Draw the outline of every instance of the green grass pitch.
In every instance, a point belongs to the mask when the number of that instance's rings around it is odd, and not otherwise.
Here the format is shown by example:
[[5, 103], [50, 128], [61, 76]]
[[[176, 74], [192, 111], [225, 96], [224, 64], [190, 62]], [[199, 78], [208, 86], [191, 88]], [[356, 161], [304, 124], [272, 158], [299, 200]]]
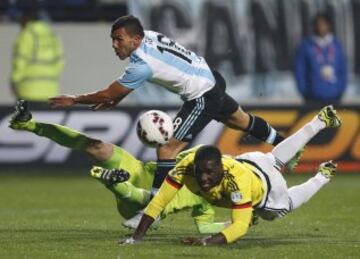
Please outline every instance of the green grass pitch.
[[[339, 174], [308, 203], [301, 208], [282, 219], [271, 222], [260, 221], [258, 225], [252, 228], [242, 240], [232, 245], [217, 247], [193, 247], [183, 246], [179, 241], [184, 237], [197, 235], [189, 210], [170, 216], [163, 221], [160, 229], [150, 232], [143, 243], [130, 246], [118, 246], [116, 240], [132, 233], [121, 227], [114, 200], [113, 195], [95, 180], [85, 175], [85, 170], [79, 174], [73, 170], [63, 169], [64, 174], [59, 170], [43, 170], [44, 174], [39, 175], [35, 171], [18, 173], [22, 170], [1, 170], [0, 177], [0, 258], [173, 258], [341, 258], [360, 258], [360, 174], [344, 175]], [[286, 177], [290, 186], [305, 181], [310, 175]], [[217, 210], [217, 220], [227, 219], [229, 214], [228, 210]]]

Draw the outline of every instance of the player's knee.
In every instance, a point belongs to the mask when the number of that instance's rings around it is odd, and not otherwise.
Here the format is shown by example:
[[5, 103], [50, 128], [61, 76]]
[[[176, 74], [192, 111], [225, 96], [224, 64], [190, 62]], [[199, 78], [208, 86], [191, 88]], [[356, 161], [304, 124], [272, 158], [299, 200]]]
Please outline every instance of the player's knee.
[[240, 125], [243, 130], [244, 130], [248, 129], [250, 120], [250, 116], [249, 114], [242, 111], [241, 112], [239, 116], [239, 119], [238, 120]]
[[100, 140], [94, 140], [88, 147], [86, 151], [97, 160], [100, 161], [104, 161], [109, 159], [110, 158], [111, 158], [113, 150], [113, 145], [102, 141]]
[[240, 108], [228, 118], [223, 122], [228, 126], [228, 127], [239, 130], [246, 130], [248, 127], [250, 119], [248, 114], [245, 112]]

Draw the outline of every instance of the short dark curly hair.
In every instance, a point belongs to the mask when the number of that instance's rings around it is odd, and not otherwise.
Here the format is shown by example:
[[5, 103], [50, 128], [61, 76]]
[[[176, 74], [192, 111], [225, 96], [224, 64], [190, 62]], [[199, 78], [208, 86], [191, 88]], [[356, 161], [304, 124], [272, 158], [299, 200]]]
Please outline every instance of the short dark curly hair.
[[313, 17], [312, 22], [313, 26], [315, 26], [318, 20], [324, 20], [331, 28], [332, 24], [332, 20], [330, 16], [326, 13], [318, 13]]
[[213, 161], [217, 164], [221, 164], [221, 161], [222, 155], [220, 151], [216, 146], [209, 145], [205, 145], [203, 146], [202, 146], [196, 151], [194, 159], [194, 163], [197, 164], [201, 161]]
[[116, 19], [112, 25], [111, 32], [112, 33], [118, 29], [124, 27], [129, 34], [135, 35], [139, 35], [142, 37], [144, 37], [144, 30], [142, 25], [140, 21], [137, 17], [130, 15], [124, 15], [126, 16], [122, 16]]

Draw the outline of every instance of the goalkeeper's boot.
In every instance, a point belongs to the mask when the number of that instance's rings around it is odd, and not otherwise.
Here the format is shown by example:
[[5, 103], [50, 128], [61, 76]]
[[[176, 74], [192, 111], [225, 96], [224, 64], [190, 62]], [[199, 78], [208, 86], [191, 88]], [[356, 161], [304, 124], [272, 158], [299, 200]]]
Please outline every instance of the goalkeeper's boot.
[[290, 161], [289, 160], [285, 167], [285, 173], [293, 173], [295, 169], [298, 164], [300, 159], [302, 156], [304, 152], [304, 148], [301, 148]]
[[318, 114], [318, 118], [325, 123], [327, 128], [337, 128], [341, 126], [341, 121], [340, 117], [336, 114], [336, 110], [334, 109], [332, 105], [330, 105], [321, 109], [321, 110]]
[[101, 167], [95, 166], [91, 169], [91, 170], [90, 174], [95, 178], [99, 179], [102, 183], [108, 186], [113, 184], [125, 182], [129, 180], [130, 176], [129, 172], [126, 171], [121, 169], [106, 169]]
[[[122, 226], [126, 228], [135, 230], [138, 226], [144, 213], [143, 209], [136, 214], [136, 215], [129, 219], [122, 222]], [[150, 226], [151, 231], [152, 230], [154, 230], [158, 229], [161, 220], [158, 216]]]
[[15, 111], [10, 121], [9, 127], [15, 129], [26, 129], [28, 128], [30, 123], [31, 123], [32, 115], [29, 109], [28, 102], [24, 100], [18, 100], [16, 103], [15, 107]]
[[330, 160], [331, 161], [324, 162], [321, 164], [320, 164], [318, 172], [325, 177], [329, 179], [333, 177], [336, 172], [337, 164]]

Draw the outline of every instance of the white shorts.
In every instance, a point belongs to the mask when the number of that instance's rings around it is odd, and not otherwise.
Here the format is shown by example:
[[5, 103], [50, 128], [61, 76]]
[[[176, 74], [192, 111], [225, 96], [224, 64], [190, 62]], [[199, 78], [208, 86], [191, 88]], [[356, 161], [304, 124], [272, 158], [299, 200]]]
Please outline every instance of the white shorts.
[[237, 160], [243, 160], [254, 166], [256, 168], [255, 172], [261, 179], [263, 183], [265, 191], [264, 197], [260, 203], [254, 207], [255, 213], [261, 217], [266, 220], [272, 220], [278, 217], [282, 217], [292, 210], [292, 203], [289, 197], [287, 184], [281, 173], [278, 168], [279, 168], [275, 158], [273, 154], [269, 152], [265, 154], [260, 152], [250, 152], [236, 157]]

